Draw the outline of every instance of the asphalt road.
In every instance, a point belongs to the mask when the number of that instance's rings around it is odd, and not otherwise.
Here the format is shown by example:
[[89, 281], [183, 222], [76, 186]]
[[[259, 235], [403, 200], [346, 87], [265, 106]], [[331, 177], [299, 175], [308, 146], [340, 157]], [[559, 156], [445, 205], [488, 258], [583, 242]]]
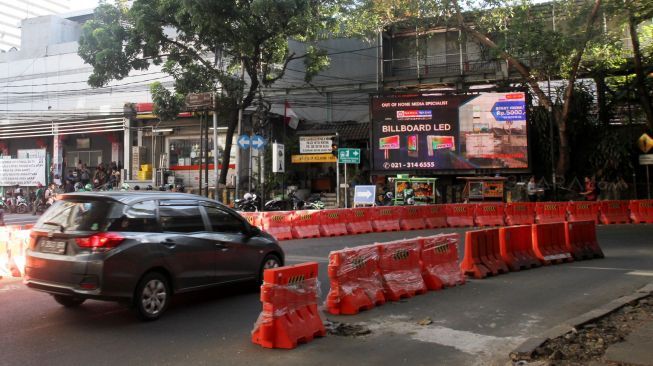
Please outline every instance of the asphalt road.
[[[324, 316], [330, 320], [360, 324], [372, 330], [370, 335], [359, 337], [328, 336], [291, 350], [273, 350], [261, 348], [250, 341], [250, 333], [261, 309], [257, 292], [244, 286], [225, 287], [177, 297], [162, 320], [149, 323], [140, 323], [128, 309], [113, 303], [88, 301], [78, 309], [65, 309], [54, 302], [49, 295], [29, 290], [16, 280], [0, 280], [0, 365], [298, 365], [505, 365], [510, 350], [528, 338], [643, 286], [651, 281], [653, 272], [653, 225], [615, 225], [598, 228], [599, 241], [606, 255], [604, 259], [563, 264], [470, 281], [464, 286], [425, 294], [414, 298], [381, 306], [355, 316]], [[465, 230], [427, 230], [281, 242], [290, 264], [311, 260], [319, 261], [323, 300], [328, 292], [326, 270], [328, 253], [334, 249], [422, 235]], [[427, 317], [434, 322], [429, 325], [417, 324]]]

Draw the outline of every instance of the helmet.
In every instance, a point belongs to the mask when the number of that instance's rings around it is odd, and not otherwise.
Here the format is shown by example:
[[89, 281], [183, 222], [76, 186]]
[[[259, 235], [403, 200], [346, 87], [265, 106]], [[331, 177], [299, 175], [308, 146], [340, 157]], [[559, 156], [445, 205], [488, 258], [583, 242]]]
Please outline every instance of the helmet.
[[252, 194], [248, 192], [249, 193], [245, 193], [243, 197], [245, 200], [249, 200], [253, 199], [253, 195]]
[[392, 192], [388, 192], [385, 194], [386, 198], [390, 199], [394, 199], [394, 194]]
[[121, 185], [121, 189], [122, 191], [126, 191], [130, 190], [130, 185], [128, 183], [124, 183]]
[[81, 191], [83, 188], [83, 186], [81, 182], [76, 182], [78, 183], [75, 183], [74, 187], [75, 191]]
[[415, 202], [413, 198], [411, 197], [407, 199], [406, 203], [409, 205], [414, 205]]
[[93, 186], [89, 183], [85, 185], [84, 189], [87, 191], [91, 191], [93, 190]]
[[149, 191], [153, 190], [153, 187], [151, 185], [146, 185], [148, 186], [144, 189]]
[[140, 186], [136, 185], [134, 187], [135, 192], [136, 191], [140, 190]]

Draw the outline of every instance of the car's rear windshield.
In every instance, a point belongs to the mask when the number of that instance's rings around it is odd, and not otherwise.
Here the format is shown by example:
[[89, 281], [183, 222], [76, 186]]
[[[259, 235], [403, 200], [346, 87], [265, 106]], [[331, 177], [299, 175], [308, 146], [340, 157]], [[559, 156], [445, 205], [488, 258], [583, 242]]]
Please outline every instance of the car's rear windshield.
[[105, 231], [107, 226], [119, 213], [121, 204], [116, 202], [89, 198], [85, 197], [75, 197], [56, 201], [40, 218], [34, 226], [34, 229], [66, 231]]

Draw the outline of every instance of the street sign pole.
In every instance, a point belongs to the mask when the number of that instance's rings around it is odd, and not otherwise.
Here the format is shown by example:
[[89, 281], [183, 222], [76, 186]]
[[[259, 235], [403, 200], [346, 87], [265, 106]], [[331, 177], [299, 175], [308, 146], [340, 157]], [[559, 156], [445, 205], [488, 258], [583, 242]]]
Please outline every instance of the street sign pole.
[[336, 155], [336, 191], [337, 197], [336, 195], [337, 203], [337, 208], [340, 208], [340, 180], [339, 161], [339, 157], [340, 156]]
[[345, 208], [348, 208], [348, 189], [347, 170], [347, 165], [345, 162], [344, 167], [344, 179], [345, 183], [344, 194], [344, 198]]

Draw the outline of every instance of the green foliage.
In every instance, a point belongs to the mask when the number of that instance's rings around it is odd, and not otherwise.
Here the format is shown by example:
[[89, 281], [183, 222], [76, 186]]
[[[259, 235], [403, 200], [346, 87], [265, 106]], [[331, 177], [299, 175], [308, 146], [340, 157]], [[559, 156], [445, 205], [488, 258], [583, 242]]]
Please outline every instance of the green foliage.
[[91, 86], [99, 87], [128, 76], [132, 70], [145, 70], [151, 65], [162, 65], [164, 71], [174, 77], [176, 94], [172, 95], [158, 86], [154, 89], [158, 94], [158, 114], [164, 118], [176, 117], [178, 94], [214, 91], [219, 105], [229, 110], [224, 113], [229, 116], [224, 166], [220, 179], [224, 184], [233, 132], [237, 123], [237, 110], [250, 107], [260, 87], [270, 85], [283, 76], [289, 61], [304, 58], [308, 80], [329, 65], [326, 52], [311, 46], [307, 55], [296, 55], [290, 52], [287, 40], [313, 41], [340, 30], [338, 14], [346, 0], [220, 0], [134, 0], [128, 3], [120, 1], [114, 4], [102, 3], [96, 8], [93, 18], [82, 26], [78, 55], [94, 68], [88, 82]]
[[165, 121], [174, 120], [181, 111], [184, 106], [184, 95], [179, 93], [173, 93], [162, 85], [160, 82], [155, 82], [150, 85], [150, 91], [154, 105], [153, 112], [160, 120]]

